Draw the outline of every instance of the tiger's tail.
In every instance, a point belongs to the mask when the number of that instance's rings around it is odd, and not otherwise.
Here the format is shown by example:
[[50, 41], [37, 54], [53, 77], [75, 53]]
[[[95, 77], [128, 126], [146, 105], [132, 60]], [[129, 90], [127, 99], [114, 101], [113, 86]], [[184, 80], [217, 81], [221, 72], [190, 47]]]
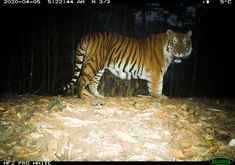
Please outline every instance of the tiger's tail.
[[86, 46], [85, 41], [84, 43], [82, 39], [81, 41], [78, 45], [75, 53], [75, 68], [74, 72], [73, 77], [70, 82], [66, 84], [63, 88], [63, 91], [67, 91], [69, 89], [74, 85], [76, 84], [79, 77], [81, 73], [83, 66], [84, 59], [85, 53], [85, 48]]

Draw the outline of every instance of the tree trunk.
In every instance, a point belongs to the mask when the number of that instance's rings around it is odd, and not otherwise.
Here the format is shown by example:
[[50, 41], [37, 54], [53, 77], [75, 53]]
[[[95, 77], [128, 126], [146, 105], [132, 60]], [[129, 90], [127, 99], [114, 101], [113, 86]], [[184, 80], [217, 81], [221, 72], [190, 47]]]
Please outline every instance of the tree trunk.
[[197, 67], [197, 63], [198, 59], [196, 54], [194, 60], [193, 75], [192, 85], [190, 93], [190, 97], [194, 97], [195, 95], [195, 87], [196, 81]]
[[11, 54], [11, 60], [9, 69], [8, 74], [7, 81], [8, 79], [7, 83], [8, 81], [7, 86], [7, 92], [12, 92], [12, 75], [13, 71], [16, 61], [13, 54], [12, 56]]
[[32, 41], [31, 56], [30, 72], [29, 79], [30, 77], [29, 82], [29, 91], [31, 94], [32, 90], [32, 83], [33, 79], [34, 65], [34, 36], [32, 37]]
[[53, 77], [52, 84], [52, 94], [54, 94], [55, 88], [55, 83], [57, 79], [57, 67], [58, 63], [57, 54], [56, 48], [57, 40], [57, 32], [56, 27], [54, 13], [53, 16], [53, 28], [54, 26], [53, 31], [53, 49], [54, 65]]
[[48, 94], [50, 94], [51, 88], [51, 83], [50, 79], [51, 81], [50, 75], [51, 77], [51, 66], [50, 53], [51, 55], [50, 50], [50, 43], [51, 45], [50, 37], [51, 39], [50, 35], [51, 19], [51, 11], [52, 10], [48, 9], [48, 20], [47, 35], [48, 33], [47, 38], [47, 43], [48, 47], [47, 52], [47, 90]]
[[[42, 89], [43, 89], [43, 94], [45, 94], [46, 77], [47, 71], [46, 73], [47, 69], [47, 56], [48, 50], [47, 52], [48, 46], [48, 44], [43, 44], [42, 50], [43, 48], [42, 55], [42, 79], [41, 86], [39, 88], [36, 92], [37, 92]], [[43, 15], [44, 19], [42, 20], [44, 20], [43, 25], [44, 23], [43, 27], [44, 25], [43, 30], [43, 43], [47, 43], [48, 33], [48, 25], [47, 27], [48, 21], [47, 12], [42, 13], [45, 15]]]
[[20, 83], [21, 85], [19, 91], [20, 92], [25, 93], [25, 59], [24, 44], [24, 29], [23, 16], [21, 16], [21, 25], [20, 40], [21, 53], [22, 57], [22, 72], [21, 81], [20, 79], [21, 83]]

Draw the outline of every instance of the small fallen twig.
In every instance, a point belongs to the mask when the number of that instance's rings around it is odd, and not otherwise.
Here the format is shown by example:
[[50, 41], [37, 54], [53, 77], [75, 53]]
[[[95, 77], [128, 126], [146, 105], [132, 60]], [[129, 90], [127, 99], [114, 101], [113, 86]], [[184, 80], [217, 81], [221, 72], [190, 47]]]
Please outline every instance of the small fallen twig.
[[219, 112], [224, 110], [222, 110], [214, 108], [206, 108], [209, 110]]

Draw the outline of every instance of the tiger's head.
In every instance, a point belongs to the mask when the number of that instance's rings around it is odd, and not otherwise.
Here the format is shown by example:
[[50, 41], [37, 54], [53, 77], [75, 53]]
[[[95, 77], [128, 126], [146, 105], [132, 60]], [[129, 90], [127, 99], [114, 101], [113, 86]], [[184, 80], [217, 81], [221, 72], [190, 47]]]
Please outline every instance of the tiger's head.
[[186, 33], [181, 33], [173, 32], [172, 30], [168, 29], [166, 33], [168, 38], [167, 42], [164, 48], [164, 54], [172, 59], [176, 63], [181, 63], [181, 59], [184, 58], [188, 57], [192, 51], [192, 46], [190, 36], [191, 38], [192, 32], [193, 31], [189, 31]]

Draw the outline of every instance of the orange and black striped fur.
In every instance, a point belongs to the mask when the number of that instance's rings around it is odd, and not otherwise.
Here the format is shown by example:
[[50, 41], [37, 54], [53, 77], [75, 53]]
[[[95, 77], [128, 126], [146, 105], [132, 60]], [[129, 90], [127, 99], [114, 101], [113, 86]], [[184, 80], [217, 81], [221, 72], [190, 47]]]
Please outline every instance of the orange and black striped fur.
[[79, 98], [83, 98], [83, 93], [86, 86], [89, 86], [90, 91], [94, 96], [99, 96], [97, 88], [102, 75], [103, 75], [105, 69], [109, 69], [113, 74], [122, 79], [143, 79], [147, 81], [150, 94], [155, 97], [162, 94], [163, 77], [170, 63], [174, 62], [181, 63], [181, 58], [185, 58], [191, 53], [192, 49], [191, 41], [190, 37], [193, 32], [181, 33], [174, 32], [169, 29], [166, 33], [154, 34], [146, 38], [140, 39], [131, 38], [107, 32], [99, 33], [92, 33], [83, 37], [78, 44], [76, 52], [76, 62], [74, 75], [70, 83], [65, 86], [64, 90], [68, 89], [78, 81], [78, 94]]

